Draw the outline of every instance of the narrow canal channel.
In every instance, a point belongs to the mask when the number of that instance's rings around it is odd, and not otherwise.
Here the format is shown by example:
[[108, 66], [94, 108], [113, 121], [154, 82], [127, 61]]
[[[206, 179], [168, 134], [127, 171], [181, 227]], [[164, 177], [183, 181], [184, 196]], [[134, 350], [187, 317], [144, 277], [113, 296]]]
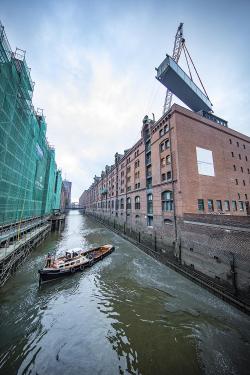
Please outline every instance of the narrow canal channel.
[[[34, 251], [31, 256], [15, 275], [0, 291], [1, 315], [0, 330], [0, 373], [5, 375], [22, 374], [52, 375], [97, 374], [211, 374], [249, 374], [250, 356], [250, 320], [247, 316], [148, 256], [131, 244], [113, 233], [101, 225], [75, 211], [71, 211], [67, 217], [65, 229], [61, 234], [52, 234], [49, 239]], [[44, 264], [44, 258], [48, 251], [59, 254], [70, 248], [82, 246], [89, 248], [105, 243], [113, 243], [117, 250], [106, 258], [89, 269], [60, 280], [45, 284], [39, 290], [37, 270]]]

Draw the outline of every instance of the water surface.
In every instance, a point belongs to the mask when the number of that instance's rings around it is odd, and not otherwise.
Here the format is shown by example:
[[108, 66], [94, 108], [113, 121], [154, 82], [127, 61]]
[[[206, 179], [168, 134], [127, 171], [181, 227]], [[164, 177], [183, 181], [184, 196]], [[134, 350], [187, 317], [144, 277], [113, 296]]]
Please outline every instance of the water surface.
[[[0, 291], [1, 314], [0, 331], [0, 373], [5, 375], [20, 374], [54, 375], [91, 374], [217, 374], [248, 374], [250, 366], [250, 320], [247, 316], [153, 259], [101, 225], [75, 211], [71, 211], [67, 217], [65, 229], [61, 234], [52, 234], [42, 245], [35, 249], [29, 259], [7, 283]], [[88, 248], [100, 245], [106, 243], [115, 244], [116, 251], [91, 268], [60, 280], [45, 284], [39, 290], [37, 269], [43, 266], [44, 258], [48, 251], [59, 254], [69, 248], [83, 246]]]

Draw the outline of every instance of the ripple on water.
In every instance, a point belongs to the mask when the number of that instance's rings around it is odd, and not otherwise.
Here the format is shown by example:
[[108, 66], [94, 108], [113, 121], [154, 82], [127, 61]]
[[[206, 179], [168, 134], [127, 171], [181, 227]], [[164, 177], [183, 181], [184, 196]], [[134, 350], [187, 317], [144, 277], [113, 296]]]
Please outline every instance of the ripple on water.
[[[111, 375], [119, 373], [144, 374], [222, 374], [226, 373], [245, 374], [248, 368], [246, 360], [249, 350], [249, 335], [247, 331], [250, 325], [241, 314], [158, 262], [95, 222], [74, 213], [68, 216], [65, 230], [61, 235], [53, 236], [31, 255], [29, 263], [24, 265], [0, 293], [2, 319], [1, 323], [1, 332], [6, 340], [1, 342], [0, 367], [4, 375], [21, 374], [62, 374], [66, 375], [74, 373], [95, 374], [100, 373]], [[84, 246], [88, 248], [98, 246], [104, 243], [114, 243], [117, 250], [111, 255], [84, 272], [38, 288], [37, 270], [44, 264], [44, 255], [50, 250], [59, 254], [69, 247]]]

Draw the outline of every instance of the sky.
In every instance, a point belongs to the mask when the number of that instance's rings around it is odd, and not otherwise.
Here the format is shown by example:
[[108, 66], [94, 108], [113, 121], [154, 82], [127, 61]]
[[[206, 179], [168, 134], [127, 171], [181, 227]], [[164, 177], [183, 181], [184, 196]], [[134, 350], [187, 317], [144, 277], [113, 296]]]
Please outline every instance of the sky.
[[[106, 166], [114, 163], [115, 152], [121, 153], [132, 146], [140, 137], [143, 116], [154, 113], [157, 120], [161, 117], [166, 90], [155, 78], [155, 67], [159, 66], [166, 54], [172, 54], [175, 34], [180, 21], [184, 23], [184, 34], [186, 44], [213, 105], [214, 114], [228, 121], [229, 127], [250, 136], [250, 80], [249, 76], [250, 56], [250, 0], [212, 0], [208, 1], [200, 0], [142, 0], [101, 0], [42, 0], [0, 0], [0, 17], [13, 51], [16, 47], [26, 50], [26, 61], [31, 70], [31, 75], [35, 83], [33, 102], [35, 107], [43, 108], [47, 123], [47, 136], [50, 144], [55, 146], [57, 166], [62, 170], [63, 177], [72, 181], [72, 200], [77, 201], [84, 190], [88, 188], [93, 181], [94, 175], [99, 175]], [[179, 64], [187, 71], [183, 58]], [[181, 104], [175, 96], [172, 101]]]

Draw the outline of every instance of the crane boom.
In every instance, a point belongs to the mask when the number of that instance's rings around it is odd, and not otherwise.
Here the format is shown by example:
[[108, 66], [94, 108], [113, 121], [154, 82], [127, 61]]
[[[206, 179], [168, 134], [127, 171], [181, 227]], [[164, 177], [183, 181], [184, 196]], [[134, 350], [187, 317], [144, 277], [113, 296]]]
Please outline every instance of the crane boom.
[[[181, 53], [183, 45], [185, 41], [185, 40], [183, 37], [183, 23], [180, 23], [177, 30], [175, 38], [174, 46], [172, 56], [173, 60], [177, 63], [178, 63]], [[163, 113], [164, 114], [170, 109], [172, 100], [172, 93], [168, 88], [167, 90], [165, 100], [164, 102]]]

